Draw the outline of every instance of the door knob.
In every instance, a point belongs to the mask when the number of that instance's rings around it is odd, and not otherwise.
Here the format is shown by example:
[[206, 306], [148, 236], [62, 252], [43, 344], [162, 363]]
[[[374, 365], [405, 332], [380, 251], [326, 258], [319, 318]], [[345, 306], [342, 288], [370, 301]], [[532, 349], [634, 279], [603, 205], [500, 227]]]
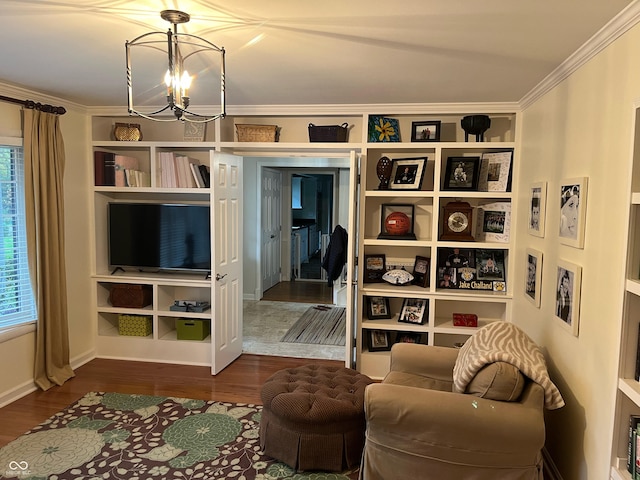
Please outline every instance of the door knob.
[[272, 239], [276, 237], [277, 236], [272, 234], [270, 237]]
[[216, 274], [216, 281], [218, 281], [222, 279], [228, 275], [226, 274], [225, 274], [221, 276], [220, 274]]

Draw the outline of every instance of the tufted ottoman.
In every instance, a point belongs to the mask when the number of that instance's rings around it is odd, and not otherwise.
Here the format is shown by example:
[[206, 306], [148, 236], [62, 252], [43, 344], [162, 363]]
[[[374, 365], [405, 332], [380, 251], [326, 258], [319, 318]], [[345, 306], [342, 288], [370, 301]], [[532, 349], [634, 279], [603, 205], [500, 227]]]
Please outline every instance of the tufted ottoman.
[[298, 471], [313, 470], [341, 471], [359, 465], [364, 443], [365, 420], [364, 411], [364, 390], [373, 380], [349, 368], [309, 365], [278, 371], [266, 381], [261, 390], [263, 409], [260, 427], [260, 444], [265, 454], [287, 464]]

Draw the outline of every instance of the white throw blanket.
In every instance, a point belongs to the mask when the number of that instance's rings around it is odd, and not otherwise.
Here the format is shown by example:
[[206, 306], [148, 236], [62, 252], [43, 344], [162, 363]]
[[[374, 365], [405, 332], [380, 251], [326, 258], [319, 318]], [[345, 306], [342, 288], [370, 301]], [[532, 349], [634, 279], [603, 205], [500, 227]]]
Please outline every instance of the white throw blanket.
[[466, 388], [478, 371], [488, 364], [500, 361], [511, 364], [520, 370], [523, 374], [538, 384], [544, 389], [545, 397], [545, 407], [550, 410], [564, 407], [564, 401], [558, 389], [549, 378], [544, 357], [540, 348], [521, 330], [512, 323], [496, 321], [478, 330], [472, 337], [468, 339], [460, 350], [454, 367], [453, 374], [454, 391], [460, 393], [465, 392]]

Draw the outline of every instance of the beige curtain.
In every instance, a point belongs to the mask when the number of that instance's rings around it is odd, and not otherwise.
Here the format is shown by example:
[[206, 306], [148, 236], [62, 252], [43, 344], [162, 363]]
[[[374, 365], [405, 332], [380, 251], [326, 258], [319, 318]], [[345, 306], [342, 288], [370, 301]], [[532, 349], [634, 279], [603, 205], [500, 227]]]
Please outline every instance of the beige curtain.
[[59, 126], [59, 115], [34, 109], [24, 109], [24, 142], [26, 217], [30, 273], [38, 310], [34, 381], [44, 391], [55, 385], [61, 385], [75, 374], [69, 365], [69, 347], [65, 259], [63, 178], [65, 163], [64, 143]]

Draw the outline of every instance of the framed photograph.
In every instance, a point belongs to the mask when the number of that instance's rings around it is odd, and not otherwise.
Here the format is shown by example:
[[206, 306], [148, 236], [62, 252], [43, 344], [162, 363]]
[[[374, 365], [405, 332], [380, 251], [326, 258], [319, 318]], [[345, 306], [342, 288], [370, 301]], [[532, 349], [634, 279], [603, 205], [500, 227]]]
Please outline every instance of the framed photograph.
[[398, 332], [394, 343], [420, 343], [421, 339], [421, 333], [413, 332]]
[[477, 191], [478, 187], [480, 157], [449, 157], [447, 160], [443, 188], [445, 190], [460, 190]]
[[372, 254], [368, 255], [365, 255], [365, 263], [363, 283], [369, 283], [382, 282], [382, 277], [386, 271], [386, 256], [383, 254]]
[[416, 238], [414, 231], [414, 214], [415, 204], [381, 204], [381, 220], [380, 233], [377, 238], [381, 239], [408, 240], [415, 240]]
[[416, 256], [413, 269], [413, 274], [414, 278], [413, 283], [421, 287], [425, 288], [429, 286], [429, 276], [430, 258], [421, 256]]
[[424, 121], [422, 122], [412, 122], [412, 127], [411, 142], [435, 142], [440, 141], [441, 125], [441, 121]]
[[368, 142], [400, 142], [400, 134], [399, 123], [397, 119], [382, 116], [370, 115], [368, 122]]
[[504, 243], [509, 242], [510, 235], [511, 215], [511, 202], [494, 202], [487, 204], [479, 205], [476, 210], [477, 212], [477, 228], [475, 234], [475, 240], [482, 242], [497, 242]]
[[420, 158], [392, 159], [392, 170], [389, 185], [389, 189], [394, 190], [419, 190], [424, 174], [427, 161], [427, 157], [418, 157]]
[[540, 251], [528, 248], [526, 251], [526, 271], [527, 273], [525, 279], [525, 297], [530, 301], [538, 308], [540, 308], [541, 280], [542, 270], [542, 263], [543, 255]]
[[368, 343], [369, 351], [373, 352], [380, 351], [389, 351], [391, 348], [390, 334], [389, 331], [383, 330], [368, 330]]
[[506, 152], [487, 152], [482, 154], [479, 178], [478, 191], [489, 191], [506, 192], [511, 190], [512, 169], [512, 161], [513, 151]]
[[529, 189], [529, 203], [528, 226], [528, 234], [544, 238], [545, 230], [546, 202], [547, 190], [547, 182], [538, 182], [531, 185]]
[[399, 322], [417, 324], [422, 325], [428, 319], [428, 300], [419, 298], [405, 298], [398, 320]]
[[367, 312], [367, 316], [369, 320], [387, 319], [391, 318], [391, 315], [389, 298], [380, 296], [367, 296], [365, 297]]
[[556, 291], [555, 316], [559, 321], [558, 323], [566, 330], [577, 336], [579, 331], [579, 314], [581, 283], [581, 267], [575, 264], [562, 260], [558, 260], [556, 279]]
[[582, 177], [564, 180], [560, 183], [560, 200], [559, 204], [560, 208], [560, 214], [559, 237], [561, 243], [578, 248], [584, 248], [584, 238], [586, 215], [588, 177]]
[[477, 279], [487, 281], [505, 281], [505, 265], [504, 250], [494, 249], [476, 249], [476, 259]]

